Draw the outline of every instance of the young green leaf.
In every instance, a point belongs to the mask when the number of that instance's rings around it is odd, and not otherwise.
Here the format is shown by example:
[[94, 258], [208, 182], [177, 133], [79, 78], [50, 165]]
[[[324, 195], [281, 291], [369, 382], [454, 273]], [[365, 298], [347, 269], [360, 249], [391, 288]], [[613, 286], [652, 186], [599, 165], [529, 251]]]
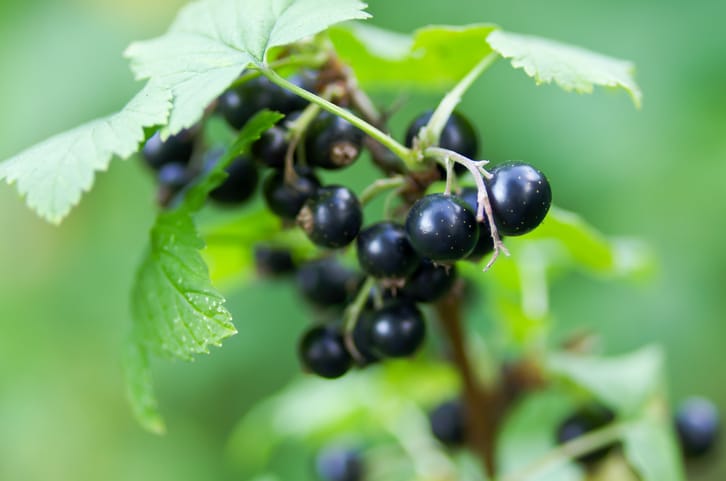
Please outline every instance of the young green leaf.
[[192, 125], [198, 120], [207, 106], [248, 66], [264, 67], [268, 50], [273, 47], [285, 45], [315, 34], [336, 23], [348, 20], [368, 18], [364, 4], [357, 0], [202, 0], [189, 5], [182, 10], [167, 33], [159, 38], [131, 44], [125, 53], [131, 60], [131, 66], [138, 78], [153, 78], [172, 92], [173, 104], [167, 130], [173, 134]]
[[96, 171], [106, 170], [113, 155], [126, 159], [137, 151], [140, 143], [144, 138], [143, 128], [165, 123], [170, 108], [171, 93], [154, 82], [149, 82], [120, 112], [105, 118], [96, 120], [67, 132], [55, 136], [30, 148], [0, 164], [0, 180], [4, 179], [9, 184], [15, 184], [20, 194], [26, 196], [26, 202], [38, 215], [52, 223], [58, 224], [79, 201], [83, 193], [91, 189]]
[[643, 481], [685, 481], [685, 475], [679, 450], [669, 421], [662, 419], [657, 419], [646, 417], [629, 425], [624, 437], [624, 454], [637, 472]]
[[124, 360], [124, 368], [127, 385], [128, 397], [134, 415], [143, 428], [155, 434], [164, 434], [166, 429], [158, 409], [158, 403], [153, 390], [153, 382], [149, 362], [149, 357], [147, 349], [133, 340], [128, 340]]
[[577, 47], [538, 37], [518, 34], [499, 30], [492, 33], [488, 38], [489, 45], [502, 56], [510, 59], [514, 68], [521, 68], [539, 84], [555, 82], [566, 91], [575, 91], [581, 93], [591, 93], [595, 85], [625, 89], [639, 109], [643, 95], [633, 77], [634, 67], [632, 63], [606, 56]]
[[478, 62], [493, 51], [485, 39], [498, 27], [488, 24], [478, 24], [459, 27], [451, 26], [430, 26], [418, 30], [411, 36], [397, 33], [359, 23], [331, 28], [329, 34], [339, 56], [352, 67], [361, 85], [365, 87], [401, 90], [408, 88], [416, 88], [424, 90], [439, 90], [452, 86], [469, 72]]

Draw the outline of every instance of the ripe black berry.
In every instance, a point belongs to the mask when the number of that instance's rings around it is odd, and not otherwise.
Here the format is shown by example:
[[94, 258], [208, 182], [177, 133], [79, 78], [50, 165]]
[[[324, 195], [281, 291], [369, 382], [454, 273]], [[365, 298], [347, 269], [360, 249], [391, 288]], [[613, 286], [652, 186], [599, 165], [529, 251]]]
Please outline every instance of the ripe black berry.
[[439, 266], [428, 260], [423, 260], [418, 268], [407, 281], [403, 291], [403, 295], [417, 302], [434, 302], [449, 292], [457, 278], [457, 273], [456, 266]]
[[503, 235], [516, 236], [526, 234], [538, 226], [544, 219], [550, 207], [552, 197], [550, 185], [544, 174], [532, 166], [521, 162], [509, 162], [496, 167], [492, 172], [493, 176], [488, 185], [490, 199], [497, 227]]
[[295, 171], [297, 175], [295, 179], [289, 184], [285, 182], [285, 177], [282, 171], [271, 172], [265, 180], [263, 184], [263, 196], [268, 207], [272, 212], [283, 219], [294, 220], [297, 216], [305, 202], [320, 186], [319, 180], [311, 170], [304, 167], [296, 167]]
[[682, 404], [676, 412], [675, 420], [676, 428], [683, 453], [687, 458], [692, 459], [704, 456], [713, 450], [718, 438], [720, 424], [718, 412], [713, 403], [703, 398], [691, 398]]
[[470, 254], [478, 242], [479, 234], [479, 228], [475, 216], [460, 198], [443, 194], [434, 194], [426, 196], [419, 200], [413, 205], [408, 214], [405, 227], [410, 241], [416, 250], [422, 257], [437, 261], [454, 261], [465, 257]]
[[157, 173], [157, 181], [160, 187], [169, 189], [174, 192], [177, 192], [188, 184], [192, 177], [186, 164], [174, 162], [162, 166]]
[[318, 474], [324, 481], [361, 481], [364, 477], [364, 466], [362, 458], [357, 452], [338, 448], [330, 448], [320, 453], [316, 461], [316, 466]]
[[327, 257], [303, 264], [298, 270], [296, 278], [297, 287], [307, 300], [320, 307], [339, 306], [345, 304], [358, 285], [360, 280], [359, 274], [343, 265], [335, 257]]
[[333, 170], [345, 167], [353, 163], [361, 154], [364, 133], [346, 120], [330, 113], [324, 112], [319, 115], [311, 124], [306, 135], [305, 149], [307, 161], [312, 165]]
[[361, 231], [357, 240], [357, 252], [359, 264], [364, 271], [373, 277], [393, 279], [402, 279], [410, 275], [418, 266], [420, 259], [407, 237], [403, 226], [395, 223], [386, 221], [377, 223]]
[[158, 131], [147, 141], [142, 150], [142, 154], [148, 165], [153, 169], [157, 170], [167, 164], [176, 163], [187, 165], [193, 153], [194, 141], [194, 137], [191, 131], [185, 130], [176, 135], [170, 137], [165, 141], [161, 141], [161, 135]]
[[340, 377], [346, 373], [351, 366], [352, 360], [345, 346], [343, 337], [338, 327], [332, 326], [316, 326], [305, 333], [300, 343], [299, 350], [300, 360], [306, 369], [324, 378], [332, 379]]
[[353, 344], [357, 352], [358, 356], [354, 356], [359, 365], [364, 366], [378, 362], [382, 358], [374, 352], [371, 342], [371, 328], [373, 317], [373, 311], [369, 310], [364, 310], [357, 320], [352, 333], [352, 338]]
[[406, 357], [414, 354], [423, 343], [426, 329], [422, 313], [413, 303], [405, 301], [394, 302], [371, 314], [370, 335], [371, 347], [374, 353], [382, 357]]
[[289, 274], [295, 271], [295, 263], [293, 259], [292, 254], [288, 249], [271, 247], [271, 246], [259, 245], [254, 248], [254, 256], [256, 269], [259, 275], [266, 277], [274, 277]]
[[[594, 404], [583, 407], [563, 421], [558, 429], [556, 439], [559, 444], [563, 444], [590, 432], [596, 430], [605, 426], [613, 421], [615, 417], [613, 412], [609, 409], [601, 405]], [[613, 443], [577, 458], [577, 461], [586, 465], [592, 464], [603, 459], [617, 445]]]
[[274, 126], [262, 134], [260, 138], [252, 146], [251, 151], [254, 158], [263, 165], [273, 168], [280, 169], [284, 167], [286, 154], [289, 144], [286, 137], [287, 133], [285, 129], [277, 126]]
[[[477, 156], [479, 147], [478, 137], [476, 131], [468, 119], [458, 112], [454, 112], [445, 125], [440, 137], [439, 144], [441, 148], [451, 150], [471, 159], [473, 159]], [[410, 125], [406, 133], [405, 142], [408, 147], [412, 147], [414, 138], [417, 136], [421, 128], [428, 124], [434, 111], [427, 111], [415, 119]], [[461, 174], [467, 170], [462, 164], [455, 164], [455, 170], [457, 174]]]
[[333, 185], [319, 188], [307, 199], [297, 218], [299, 224], [312, 242], [321, 247], [330, 248], [340, 248], [352, 242], [359, 233], [362, 222], [362, 208], [355, 194], [345, 187]]
[[259, 176], [257, 166], [249, 157], [243, 156], [235, 158], [226, 169], [228, 176], [222, 184], [210, 193], [210, 198], [222, 204], [230, 204], [234, 205], [243, 203], [253, 195], [257, 186]]
[[[467, 259], [477, 261], [487, 254], [491, 253], [494, 249], [494, 242], [492, 238], [488, 220], [485, 218], [483, 221], [478, 223], [479, 227], [479, 239], [476, 245], [472, 251], [467, 257]], [[459, 196], [467, 205], [474, 214], [477, 214], [478, 204], [478, 189], [473, 187], [465, 187]]]
[[227, 91], [219, 98], [218, 109], [232, 127], [239, 129], [255, 114], [265, 108], [286, 114], [305, 107], [305, 101], [301, 101], [296, 95], [276, 85], [265, 77], [261, 76], [245, 82], [241, 85]]
[[456, 447], [462, 445], [465, 441], [465, 417], [464, 408], [460, 400], [452, 400], [443, 403], [435, 408], [429, 415], [429, 419], [432, 433], [443, 445], [450, 447]]

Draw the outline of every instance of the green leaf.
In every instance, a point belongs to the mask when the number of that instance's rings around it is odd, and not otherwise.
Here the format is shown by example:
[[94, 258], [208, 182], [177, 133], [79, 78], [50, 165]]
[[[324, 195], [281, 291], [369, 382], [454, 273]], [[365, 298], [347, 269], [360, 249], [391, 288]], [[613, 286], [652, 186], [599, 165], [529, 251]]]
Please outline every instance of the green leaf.
[[288, 44], [315, 34], [338, 22], [369, 17], [363, 10], [366, 6], [358, 0], [204, 0], [190, 4], [182, 10], [167, 33], [155, 39], [134, 43], [125, 51], [138, 78], [153, 78], [172, 92], [173, 104], [167, 129], [172, 134], [192, 125], [200, 118], [205, 108], [248, 66], [264, 67], [268, 50], [273, 47]]
[[145, 348], [131, 339], [127, 344], [124, 361], [124, 367], [127, 384], [128, 397], [135, 417], [144, 429], [156, 434], [164, 434], [166, 429], [158, 408], [158, 403], [153, 391], [153, 382], [150, 369], [148, 352]]
[[498, 27], [488, 24], [479, 24], [460, 27], [450, 26], [431, 26], [420, 29], [410, 36], [358, 23], [332, 28], [329, 34], [339, 56], [352, 67], [362, 87], [396, 89], [416, 88], [426, 90], [439, 90], [452, 86], [468, 73], [480, 60], [493, 51], [485, 40]]
[[591, 93], [596, 85], [614, 88], [621, 88], [627, 91], [638, 109], [641, 105], [642, 94], [633, 76], [634, 68], [632, 63], [606, 56], [581, 48], [538, 37], [518, 34], [499, 30], [494, 32], [487, 39], [492, 48], [504, 57], [511, 59], [513, 68], [522, 68], [526, 74], [535, 79], [538, 84], [554, 82], [567, 91], [575, 91], [581, 93]]
[[171, 94], [154, 82], [149, 82], [119, 113], [94, 121], [72, 130], [53, 137], [7, 160], [0, 165], [0, 179], [4, 179], [8, 184], [15, 184], [21, 195], [25, 196], [28, 206], [43, 218], [55, 224], [59, 223], [80, 200], [82, 194], [92, 187], [96, 171], [106, 170], [113, 155], [126, 159], [136, 152], [140, 143], [144, 138], [143, 128], [165, 123], [170, 108]]
[[555, 354], [550, 357], [548, 366], [551, 373], [586, 390], [607, 405], [624, 415], [631, 415], [642, 410], [644, 406], [663, 390], [663, 377], [664, 355], [659, 347], [649, 346], [632, 353], [615, 357], [604, 358], [580, 356], [569, 354]]
[[669, 421], [665, 419], [656, 419], [648, 417], [630, 425], [624, 436], [624, 453], [633, 467], [640, 475], [643, 481], [686, 481], [680, 453]]

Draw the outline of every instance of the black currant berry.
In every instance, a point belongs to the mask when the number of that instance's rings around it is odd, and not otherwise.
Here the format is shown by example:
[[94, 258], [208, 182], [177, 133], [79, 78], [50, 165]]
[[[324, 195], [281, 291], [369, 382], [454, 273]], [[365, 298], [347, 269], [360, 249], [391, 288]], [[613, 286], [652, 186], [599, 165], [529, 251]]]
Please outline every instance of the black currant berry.
[[441, 298], [450, 291], [457, 277], [457, 273], [456, 266], [444, 266], [436, 265], [429, 260], [423, 260], [418, 268], [407, 281], [402, 293], [406, 297], [415, 301], [424, 303], [433, 302]]
[[[494, 250], [494, 242], [492, 238], [488, 220], [485, 218], [483, 221], [478, 223], [479, 227], [479, 239], [476, 245], [472, 251], [466, 258], [470, 260], [477, 261]], [[478, 189], [473, 187], [464, 187], [459, 197], [465, 202], [472, 212], [476, 215], [478, 207]]]
[[160, 187], [167, 188], [174, 192], [179, 191], [189, 183], [192, 177], [186, 164], [174, 162], [162, 166], [157, 173], [157, 181]]
[[422, 344], [425, 337], [426, 328], [422, 313], [413, 303], [405, 301], [398, 301], [389, 304], [371, 314], [370, 335], [371, 347], [374, 353], [381, 357], [388, 358], [408, 357], [414, 354]]
[[488, 183], [489, 196], [497, 228], [503, 235], [516, 236], [523, 235], [533, 230], [543, 221], [550, 207], [552, 197], [550, 185], [544, 174], [532, 166], [521, 162], [508, 162], [496, 167], [492, 172], [493, 177]]
[[307, 370], [325, 378], [332, 379], [340, 377], [348, 371], [352, 363], [352, 358], [346, 349], [343, 337], [339, 329], [332, 326], [316, 326], [305, 333], [300, 343], [299, 350], [300, 360]]
[[359, 233], [362, 222], [362, 208], [355, 194], [346, 187], [334, 185], [318, 188], [307, 200], [297, 217], [298, 223], [312, 242], [321, 247], [330, 248], [338, 248], [343, 247], [353, 241]]
[[266, 277], [274, 277], [281, 276], [295, 272], [296, 266], [290, 250], [282, 248], [276, 248], [271, 246], [261, 245], [257, 245], [254, 249], [254, 256], [257, 273], [261, 276]]
[[252, 159], [246, 156], [242, 156], [234, 159], [226, 169], [228, 176], [220, 186], [213, 190], [210, 194], [210, 198], [219, 203], [224, 204], [235, 205], [240, 204], [251, 198], [255, 191], [257, 186], [259, 176], [257, 167]]
[[319, 454], [316, 461], [316, 469], [320, 478], [326, 481], [361, 481], [364, 477], [364, 464], [360, 455], [354, 451], [338, 448], [328, 448]]
[[[477, 156], [479, 148], [478, 137], [476, 131], [470, 121], [460, 113], [454, 112], [445, 125], [440, 137], [439, 146], [442, 148], [454, 151], [468, 158], [473, 159]], [[430, 121], [433, 111], [427, 111], [415, 119], [410, 125], [406, 133], [405, 142], [408, 147], [412, 147], [414, 138], [418, 135], [419, 131]], [[457, 163], [454, 167], [456, 174], [462, 174], [467, 170], [464, 166]], [[440, 169], [445, 176], [444, 169], [439, 166]]]
[[185, 130], [176, 135], [169, 137], [166, 141], [162, 141], [160, 132], [158, 131], [146, 142], [142, 150], [142, 154], [148, 165], [153, 169], [157, 170], [167, 164], [176, 163], [187, 165], [191, 158], [194, 146], [194, 134], [189, 130]]
[[703, 398], [691, 398], [683, 403], [676, 412], [675, 419], [676, 428], [682, 450], [686, 458], [693, 459], [703, 457], [712, 451], [718, 438], [720, 425], [718, 411], [712, 402]]
[[380, 356], [375, 353], [371, 341], [371, 329], [373, 317], [373, 310], [364, 310], [357, 320], [352, 333], [352, 341], [358, 355], [354, 357], [360, 366], [366, 366], [380, 361]]
[[265, 180], [263, 184], [263, 196], [268, 207], [272, 212], [283, 219], [294, 220], [309, 197], [319, 188], [320, 184], [319, 180], [310, 169], [303, 167], [295, 167], [296, 177], [291, 183], [286, 183], [283, 171], [279, 171], [271, 172]]
[[330, 307], [344, 305], [356, 289], [360, 281], [360, 275], [342, 264], [335, 257], [327, 257], [306, 263], [299, 267], [296, 278], [297, 287], [307, 300], [320, 307]]
[[[606, 407], [598, 404], [594, 404], [583, 407], [562, 422], [558, 429], [556, 437], [558, 444], [563, 444], [590, 432], [601, 428], [612, 422], [615, 417], [614, 413]], [[616, 444], [616, 442], [584, 455], [576, 459], [579, 462], [586, 465], [590, 465], [599, 461], [606, 457]]]
[[276, 85], [265, 77], [261, 76], [246, 82], [239, 86], [225, 92], [219, 99], [218, 109], [233, 128], [239, 129], [254, 115], [265, 108], [286, 114], [305, 107], [304, 101], [299, 100], [296, 95]]
[[475, 216], [460, 198], [443, 194], [434, 194], [423, 197], [414, 204], [408, 214], [405, 225], [408, 238], [416, 250], [422, 257], [437, 261], [454, 261], [465, 257], [470, 254], [478, 242], [479, 234], [479, 228]]
[[346, 120], [342, 118], [324, 111], [312, 122], [306, 134], [305, 149], [307, 161], [312, 165], [331, 170], [343, 168], [353, 163], [360, 156], [364, 137], [364, 133]]
[[393, 222], [383, 221], [375, 224], [361, 231], [357, 239], [357, 254], [359, 263], [363, 271], [376, 278], [395, 279], [402, 279], [410, 275], [419, 265], [420, 259], [407, 237], [404, 227]]
[[251, 151], [255, 160], [268, 167], [279, 169], [283, 168], [285, 164], [285, 159], [289, 143], [286, 137], [287, 133], [285, 129], [277, 126], [274, 126], [262, 134], [260, 138], [252, 146]]
[[452, 400], [443, 403], [436, 407], [429, 415], [431, 430], [435, 438], [448, 447], [455, 447], [463, 445], [465, 441], [465, 414], [463, 404], [458, 400]]

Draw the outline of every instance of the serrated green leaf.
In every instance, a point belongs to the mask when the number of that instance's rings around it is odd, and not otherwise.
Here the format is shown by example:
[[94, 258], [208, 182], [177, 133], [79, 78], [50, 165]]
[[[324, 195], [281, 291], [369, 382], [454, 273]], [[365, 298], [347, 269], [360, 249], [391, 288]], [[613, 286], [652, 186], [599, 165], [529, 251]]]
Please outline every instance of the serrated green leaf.
[[264, 66], [267, 53], [270, 48], [291, 43], [315, 34], [338, 22], [369, 17], [363, 10], [366, 5], [356, 0], [201, 0], [183, 8], [166, 35], [148, 41], [134, 43], [125, 51], [138, 78], [152, 78], [173, 92], [173, 104], [167, 129], [172, 134], [192, 125], [200, 118], [205, 108], [249, 65]]
[[124, 370], [127, 384], [128, 396], [134, 415], [143, 428], [155, 434], [164, 434], [166, 430], [164, 422], [159, 412], [157, 399], [154, 394], [148, 353], [147, 349], [130, 339], [127, 343], [124, 361]]
[[364, 87], [394, 89], [416, 88], [426, 90], [439, 90], [452, 86], [464, 76], [484, 57], [493, 51], [485, 39], [498, 27], [488, 24], [478, 24], [459, 27], [451, 26], [429, 26], [418, 30], [409, 36], [362, 24], [357, 23], [330, 29], [329, 34], [339, 56], [352, 67], [360, 84]]
[[664, 355], [660, 347], [648, 346], [635, 352], [615, 357], [604, 358], [581, 356], [570, 354], [555, 354], [550, 357], [548, 367], [551, 373], [586, 390], [607, 405], [624, 415], [630, 415], [637, 413], [663, 389], [663, 375]]
[[623, 440], [624, 444], [624, 454], [643, 481], [685, 481], [685, 475], [681, 460], [681, 456], [669, 421], [662, 419], [655, 419], [648, 417], [632, 424], [628, 427]]
[[642, 93], [633, 76], [634, 68], [632, 63], [603, 55], [578, 47], [538, 37], [513, 33], [499, 30], [494, 32], [487, 39], [492, 48], [504, 57], [510, 59], [513, 67], [522, 69], [539, 84], [554, 82], [565, 90], [583, 93], [591, 93], [596, 85], [614, 88], [621, 88], [627, 91], [638, 109], [641, 105]]
[[55, 136], [30, 148], [0, 164], [0, 180], [4, 179], [9, 184], [16, 184], [19, 193], [26, 197], [26, 202], [38, 215], [52, 223], [58, 224], [80, 200], [82, 194], [91, 189], [96, 171], [106, 170], [113, 156], [127, 158], [137, 151], [140, 143], [144, 138], [143, 128], [165, 123], [170, 108], [171, 94], [154, 82], [149, 82], [120, 112], [105, 118], [93, 121], [70, 131]]

